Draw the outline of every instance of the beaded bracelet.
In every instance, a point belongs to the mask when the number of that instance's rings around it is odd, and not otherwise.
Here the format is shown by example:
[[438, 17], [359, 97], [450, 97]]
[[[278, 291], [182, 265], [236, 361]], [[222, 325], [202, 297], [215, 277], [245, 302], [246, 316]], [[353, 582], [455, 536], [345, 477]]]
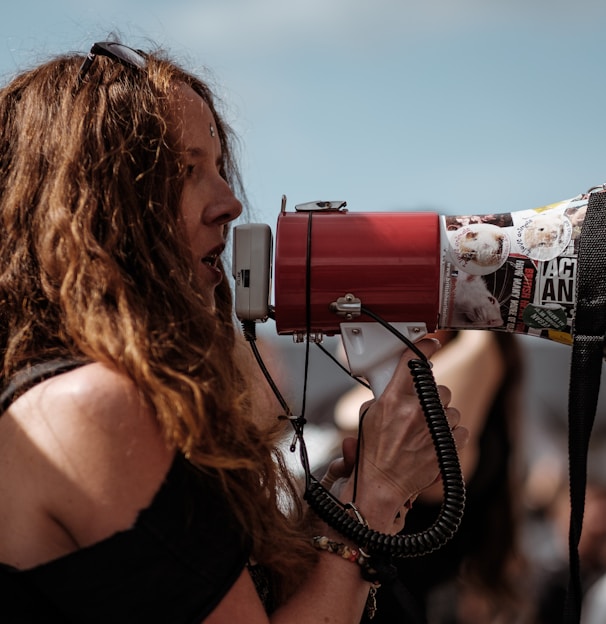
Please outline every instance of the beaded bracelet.
[[360, 548], [351, 547], [345, 544], [334, 541], [325, 536], [316, 536], [312, 538], [312, 543], [315, 548], [339, 555], [344, 559], [351, 562], [356, 563], [361, 567], [363, 579], [370, 581], [375, 587], [380, 587], [380, 583], [376, 576], [376, 572], [373, 568], [370, 562], [370, 556]]
[[344, 559], [354, 563], [358, 563], [362, 568], [367, 563], [368, 557], [362, 550], [345, 544], [330, 540], [327, 536], [315, 536], [312, 540], [314, 547], [320, 550], [324, 550], [339, 555]]
[[[348, 561], [359, 564], [362, 569], [362, 576], [366, 578], [364, 571], [371, 569], [369, 562], [369, 557], [361, 548], [353, 548], [345, 544], [334, 541], [325, 536], [316, 536], [312, 538], [312, 542], [315, 548], [336, 554]], [[380, 583], [371, 581], [371, 586], [366, 604], [366, 612], [369, 619], [373, 619], [376, 612], [376, 589], [380, 587]]]

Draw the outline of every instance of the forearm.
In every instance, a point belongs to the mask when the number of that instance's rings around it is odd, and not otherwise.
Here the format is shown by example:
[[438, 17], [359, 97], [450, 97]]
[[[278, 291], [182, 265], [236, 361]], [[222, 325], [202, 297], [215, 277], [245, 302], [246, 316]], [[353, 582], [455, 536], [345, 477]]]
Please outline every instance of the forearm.
[[[403, 528], [406, 512], [411, 502], [420, 492], [433, 483], [439, 474], [433, 443], [412, 387], [412, 379], [407, 367], [407, 360], [403, 358], [393, 379], [379, 399], [366, 409], [360, 433], [361, 438], [358, 450], [355, 440], [345, 439], [343, 446], [343, 457], [331, 464], [323, 483], [343, 503], [353, 502], [371, 530], [395, 536]], [[359, 623], [372, 585], [363, 579], [361, 566], [343, 558], [337, 553], [321, 552], [317, 566], [297, 591], [271, 618], [271, 623], [282, 624], [293, 622], [305, 624], [321, 621], [334, 624]], [[447, 388], [440, 388], [440, 398], [445, 408], [447, 419], [456, 441], [464, 443], [466, 432], [456, 427], [460, 417], [457, 410], [448, 407], [450, 394]], [[337, 542], [349, 542], [331, 528], [322, 526], [317, 533]], [[425, 343], [424, 347], [430, 356], [435, 349], [435, 344]]]
[[[363, 578], [363, 568], [359, 563], [364, 557], [354, 561], [343, 557], [340, 553], [320, 550], [318, 564], [293, 597], [274, 614], [270, 621], [278, 624], [295, 621], [298, 623], [317, 622], [320, 612], [324, 622], [339, 623], [359, 622], [366, 606], [372, 584]], [[364, 488], [359, 491], [356, 503], [356, 508], [371, 529], [384, 533], [396, 534], [403, 526], [406, 509], [401, 507], [401, 494], [383, 486], [379, 483], [374, 483], [372, 488]], [[358, 546], [342, 536], [334, 529], [318, 521], [315, 531], [317, 535], [325, 537], [324, 548], [328, 539], [332, 543], [344, 544], [355, 552], [351, 559], [355, 559], [359, 550]], [[344, 502], [352, 501], [353, 487], [350, 480], [338, 493]]]
[[363, 614], [371, 586], [369, 582], [363, 580], [360, 566], [343, 558], [337, 554], [322, 551], [319, 555], [317, 565], [296, 593], [270, 617], [270, 621], [274, 624], [316, 624], [320, 620], [327, 624], [342, 624], [359, 623]]

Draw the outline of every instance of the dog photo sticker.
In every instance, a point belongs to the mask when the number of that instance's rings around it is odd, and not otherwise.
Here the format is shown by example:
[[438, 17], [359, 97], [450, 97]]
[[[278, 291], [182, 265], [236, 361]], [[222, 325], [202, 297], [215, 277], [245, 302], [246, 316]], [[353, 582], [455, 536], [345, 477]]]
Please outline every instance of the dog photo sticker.
[[508, 236], [504, 229], [498, 226], [486, 223], [473, 223], [455, 230], [448, 231], [448, 235], [450, 247], [449, 251], [453, 262], [460, 269], [471, 275], [487, 275], [494, 272], [504, 264], [509, 254], [511, 244]]

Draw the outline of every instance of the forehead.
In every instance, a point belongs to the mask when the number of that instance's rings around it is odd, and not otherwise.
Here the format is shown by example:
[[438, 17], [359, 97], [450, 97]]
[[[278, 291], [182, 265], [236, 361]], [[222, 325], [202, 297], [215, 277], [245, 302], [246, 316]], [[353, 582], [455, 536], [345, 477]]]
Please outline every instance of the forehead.
[[200, 95], [189, 86], [180, 82], [174, 86], [171, 96], [176, 137], [185, 148], [192, 147], [202, 148], [214, 145], [220, 147], [219, 139], [215, 130], [215, 121], [210, 108]]

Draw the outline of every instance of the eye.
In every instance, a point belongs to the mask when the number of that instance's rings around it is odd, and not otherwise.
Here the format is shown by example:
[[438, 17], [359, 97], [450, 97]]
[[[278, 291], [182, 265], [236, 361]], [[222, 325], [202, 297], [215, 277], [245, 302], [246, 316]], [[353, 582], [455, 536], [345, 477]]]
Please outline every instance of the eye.
[[196, 169], [196, 165], [192, 164], [186, 164], [184, 169], [186, 178], [187, 177], [192, 177], [194, 174]]
[[226, 164], [222, 156], [221, 157], [217, 162], [217, 170], [219, 174], [223, 179], [227, 180], [227, 171]]

